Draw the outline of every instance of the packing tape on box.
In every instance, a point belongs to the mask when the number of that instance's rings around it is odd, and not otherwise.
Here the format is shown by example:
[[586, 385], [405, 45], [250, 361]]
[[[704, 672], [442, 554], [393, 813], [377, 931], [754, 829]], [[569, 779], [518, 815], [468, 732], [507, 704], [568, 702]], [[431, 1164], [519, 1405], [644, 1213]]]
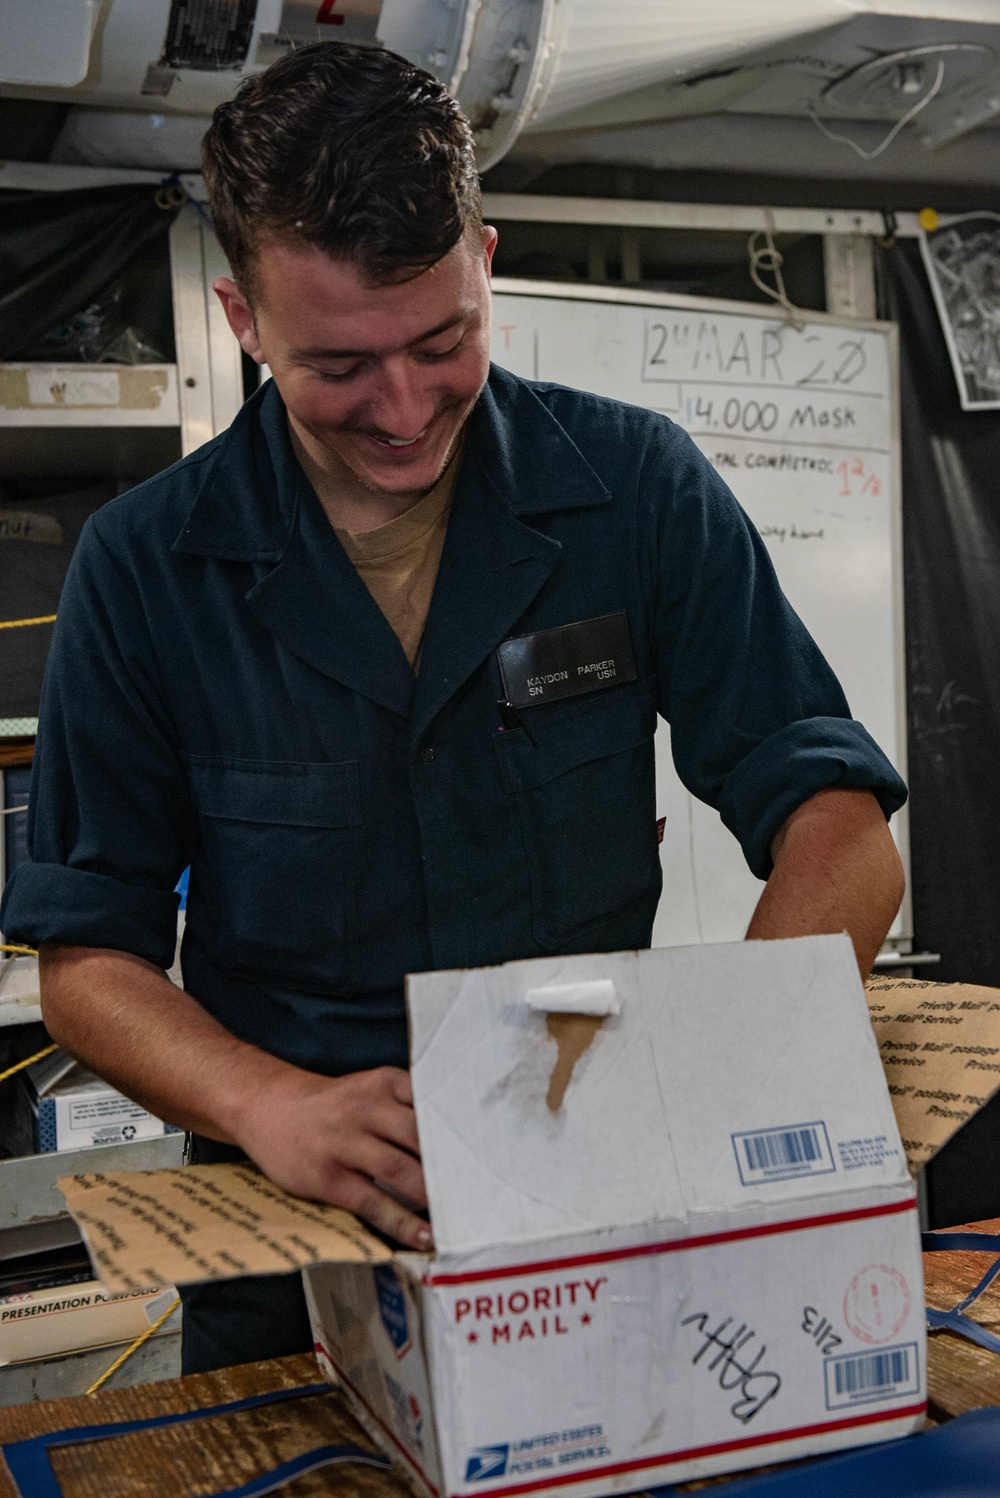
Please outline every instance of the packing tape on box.
[[525, 1001], [530, 1008], [536, 1011], [551, 1013], [572, 1013], [596, 1017], [615, 1015], [621, 1013], [621, 1003], [611, 980], [601, 979], [562, 985], [549, 985], [528, 989], [525, 993]]

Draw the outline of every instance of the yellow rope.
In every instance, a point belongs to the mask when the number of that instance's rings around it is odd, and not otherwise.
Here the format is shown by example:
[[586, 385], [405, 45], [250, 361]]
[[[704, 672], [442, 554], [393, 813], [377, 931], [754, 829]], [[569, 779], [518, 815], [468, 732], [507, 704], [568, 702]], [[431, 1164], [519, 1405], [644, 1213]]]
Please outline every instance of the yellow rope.
[[166, 1321], [174, 1312], [181, 1303], [178, 1295], [168, 1307], [103, 1373], [84, 1393], [89, 1394], [95, 1393]]
[[0, 621], [0, 629], [7, 629], [47, 624], [55, 622], [56, 614], [51, 615], [5, 621]]
[[0, 1073], [0, 1083], [30, 1066], [35, 1062], [51, 1054], [59, 1048], [56, 1044], [51, 1044], [38, 1052], [19, 1062]]
[[9, 952], [21, 955], [38, 956], [38, 951], [34, 948], [17, 944], [0, 943], [0, 951]]

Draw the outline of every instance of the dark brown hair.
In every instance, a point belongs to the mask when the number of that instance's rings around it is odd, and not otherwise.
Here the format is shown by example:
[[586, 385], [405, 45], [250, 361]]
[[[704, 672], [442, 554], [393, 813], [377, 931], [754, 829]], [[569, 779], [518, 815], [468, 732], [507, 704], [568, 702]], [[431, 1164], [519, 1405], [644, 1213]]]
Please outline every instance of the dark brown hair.
[[471, 130], [459, 107], [436, 78], [398, 55], [382, 49], [324, 42], [298, 48], [263, 72], [244, 81], [233, 99], [217, 107], [202, 146], [202, 161], [216, 233], [242, 291], [252, 296], [258, 246], [266, 237], [299, 238], [337, 258], [353, 259], [375, 282], [405, 279], [435, 263], [458, 243], [466, 229], [481, 224], [481, 198]]

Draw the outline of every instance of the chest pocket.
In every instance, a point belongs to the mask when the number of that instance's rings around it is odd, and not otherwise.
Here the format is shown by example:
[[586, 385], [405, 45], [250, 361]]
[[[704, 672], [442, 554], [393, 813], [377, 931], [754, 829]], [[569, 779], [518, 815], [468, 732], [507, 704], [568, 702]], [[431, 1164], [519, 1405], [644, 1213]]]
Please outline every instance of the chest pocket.
[[203, 839], [192, 869], [197, 895], [191, 915], [202, 905], [209, 917], [202, 935], [215, 959], [227, 970], [250, 976], [350, 992], [357, 986], [357, 896], [362, 818], [357, 762], [307, 763], [229, 759], [184, 754]]
[[532, 744], [524, 730], [505, 731], [496, 741], [505, 790], [517, 800], [531, 880], [534, 936], [548, 949], [566, 948], [577, 932], [585, 940], [584, 927], [642, 900], [650, 901], [650, 921], [658, 897], [661, 879], [655, 823], [655, 678], [527, 711], [525, 718], [538, 744]]

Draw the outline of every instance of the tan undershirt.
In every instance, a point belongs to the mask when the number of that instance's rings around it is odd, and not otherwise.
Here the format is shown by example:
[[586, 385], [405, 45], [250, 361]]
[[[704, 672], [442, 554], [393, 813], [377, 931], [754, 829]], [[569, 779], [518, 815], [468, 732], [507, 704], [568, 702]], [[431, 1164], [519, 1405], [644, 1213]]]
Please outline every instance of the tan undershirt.
[[377, 530], [359, 533], [334, 528], [339, 541], [395, 633], [412, 667], [418, 671], [420, 650], [447, 529], [456, 477], [460, 463], [457, 454], [435, 486], [408, 511]]

